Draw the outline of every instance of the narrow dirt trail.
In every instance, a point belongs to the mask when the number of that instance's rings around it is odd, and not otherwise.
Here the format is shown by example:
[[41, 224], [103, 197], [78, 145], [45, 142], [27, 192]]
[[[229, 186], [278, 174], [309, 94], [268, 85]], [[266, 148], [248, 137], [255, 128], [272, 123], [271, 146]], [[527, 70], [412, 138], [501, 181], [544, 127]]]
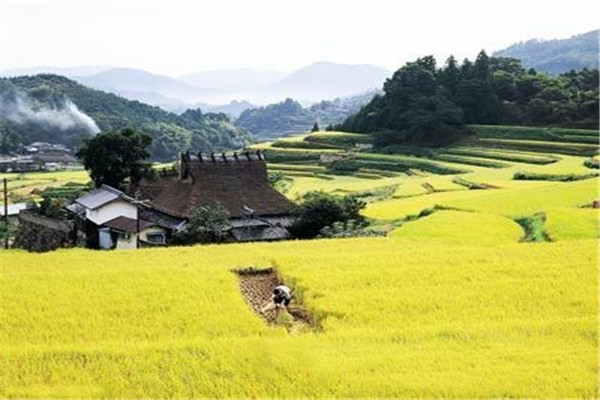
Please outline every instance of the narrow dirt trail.
[[268, 323], [285, 325], [289, 332], [300, 332], [309, 330], [316, 325], [307, 310], [297, 303], [297, 299], [293, 297], [292, 301], [287, 310], [288, 312], [278, 316], [275, 310], [268, 311], [264, 313], [260, 311], [271, 299], [272, 291], [276, 286], [284, 283], [273, 268], [259, 269], [248, 268], [244, 269], [234, 270], [240, 279], [240, 290], [244, 298], [254, 311], [256, 313]]

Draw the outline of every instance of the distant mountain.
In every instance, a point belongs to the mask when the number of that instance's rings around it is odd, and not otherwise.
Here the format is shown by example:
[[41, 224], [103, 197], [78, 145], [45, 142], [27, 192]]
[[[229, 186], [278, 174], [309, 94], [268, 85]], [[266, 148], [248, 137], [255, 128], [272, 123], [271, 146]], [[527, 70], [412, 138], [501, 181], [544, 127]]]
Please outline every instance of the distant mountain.
[[532, 39], [527, 41], [514, 44], [505, 49], [493, 53], [493, 57], [511, 57], [520, 59], [525, 67], [554, 74], [558, 74], [572, 70], [579, 70], [585, 67], [598, 69], [599, 65], [599, 46], [600, 30], [594, 30], [584, 34], [576, 35], [566, 39], [544, 40]]
[[270, 104], [288, 98], [294, 98], [302, 104], [309, 104], [326, 99], [331, 99], [351, 96], [371, 90], [381, 88], [385, 79], [391, 75], [389, 71], [373, 65], [351, 65], [326, 62], [319, 62], [299, 69], [289, 74], [274, 70], [257, 70], [249, 68], [216, 70], [183, 75], [177, 78], [151, 73], [140, 69], [100, 66], [64, 68], [42, 67], [6, 71], [4, 76], [30, 75], [40, 73], [52, 73], [69, 77], [89, 87], [117, 94], [126, 98], [157, 106], [169, 111], [180, 113], [189, 108], [214, 109], [235, 116], [247, 108], [247, 104], [227, 104], [236, 100], [257, 104]]
[[205, 71], [196, 73], [188, 74], [178, 77], [178, 80], [198, 87], [209, 88], [222, 92], [236, 92], [241, 93], [264, 89], [274, 84], [286, 76], [285, 72], [273, 70], [257, 70], [250, 68], [241, 68], [239, 69], [229, 69]]
[[205, 90], [167, 76], [150, 73], [142, 70], [129, 68], [116, 68], [90, 75], [77, 79], [79, 82], [96, 89], [104, 90], [130, 96], [138, 94], [150, 93], [157, 94], [182, 101], [201, 101], [202, 97], [210, 93], [210, 90]]
[[247, 132], [237, 127], [223, 114], [203, 113], [199, 110], [188, 110], [185, 114], [179, 115], [136, 101], [127, 100], [116, 95], [89, 88], [65, 77], [47, 74], [43, 75], [9, 78], [0, 78], [0, 150], [14, 150], [19, 145], [38, 140], [65, 144], [71, 147], [78, 147], [84, 139], [100, 131], [110, 131], [131, 127], [149, 134], [153, 137], [151, 152], [153, 160], [173, 160], [180, 151], [189, 149], [207, 151], [219, 151], [243, 147], [248, 141], [250, 137]]
[[86, 76], [99, 73], [105, 71], [116, 68], [112, 66], [87, 66], [65, 67], [36, 66], [38, 67], [21, 68], [9, 69], [1, 72], [3, 77], [10, 77], [31, 75], [44, 74], [52, 74], [65, 76], [70, 78]]
[[233, 118], [238, 118], [242, 112], [249, 109], [258, 107], [247, 101], [240, 101], [234, 100], [229, 103], [222, 105], [209, 105], [207, 104], [203, 106], [199, 105], [200, 108], [204, 111], [214, 113], [223, 113]]
[[359, 111], [362, 106], [371, 100], [378, 91], [371, 91], [360, 95], [346, 98], [339, 98], [329, 101], [322, 101], [305, 109], [300, 103], [289, 98], [282, 102], [244, 111], [235, 122], [236, 125], [249, 131], [260, 139], [272, 139], [294, 133], [308, 132], [316, 121], [322, 130], [329, 125], [339, 123], [351, 115]]
[[314, 101], [352, 95], [374, 89], [381, 89], [386, 78], [391, 76], [390, 71], [374, 65], [355, 65], [339, 64], [328, 62], [318, 62], [297, 70], [270, 87], [268, 93]]

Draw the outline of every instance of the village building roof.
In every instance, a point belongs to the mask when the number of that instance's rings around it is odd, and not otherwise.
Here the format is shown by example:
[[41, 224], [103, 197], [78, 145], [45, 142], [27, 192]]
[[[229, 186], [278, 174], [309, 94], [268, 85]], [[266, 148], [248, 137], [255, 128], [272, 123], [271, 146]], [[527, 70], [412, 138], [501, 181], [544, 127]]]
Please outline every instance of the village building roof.
[[150, 207], [175, 217], [189, 218], [194, 208], [203, 205], [213, 206], [220, 204], [233, 218], [246, 217], [249, 213], [259, 216], [287, 215], [291, 212], [293, 205], [285, 196], [271, 187], [268, 181], [266, 163], [261, 153], [252, 154], [248, 153], [240, 155], [234, 153], [232, 156], [210, 154], [210, 156], [200, 154], [193, 156], [187, 154], [182, 156], [181, 171], [180, 176], [165, 176], [153, 181], [142, 181], [139, 188], [143, 198], [149, 200]]
[[118, 199], [123, 199], [127, 201], [134, 201], [134, 199], [126, 195], [126, 194], [119, 190], [107, 185], [102, 185], [100, 188], [93, 191], [86, 195], [75, 200], [77, 203], [88, 209], [96, 209], [105, 205]]
[[73, 203], [68, 205], [65, 208], [69, 211], [79, 216], [85, 214], [85, 207], [80, 204], [79, 204], [76, 202]]
[[266, 241], [286, 239], [290, 237], [290, 234], [288, 230], [279, 226], [252, 226], [254, 227], [239, 228], [235, 228], [230, 231], [235, 240], [239, 242], [252, 241]]
[[185, 225], [186, 219], [174, 217], [156, 210], [149, 208], [141, 208], [140, 211], [140, 218], [154, 223], [157, 226], [165, 228], [176, 231], [181, 230]]
[[[31, 207], [31, 204], [26, 202], [21, 202], [23, 203], [18, 203], [8, 204], [7, 207], [7, 215], [10, 216], [18, 215], [21, 211], [26, 210]], [[0, 216], [4, 216], [4, 206], [0, 206]]]
[[45, 217], [45, 216], [27, 211], [24, 210], [19, 213], [19, 219], [22, 223], [24, 222], [44, 227], [53, 230], [60, 232], [66, 233], [70, 233], [73, 229], [73, 225], [70, 221], [66, 221]]
[[[109, 228], [128, 233], [136, 233], [138, 230], [137, 220], [123, 216], [120, 216], [104, 223], [103, 226], [109, 227]], [[156, 226], [156, 224], [152, 222], [140, 219], [139, 224], [139, 230], [141, 231], [147, 228], [152, 226]]]

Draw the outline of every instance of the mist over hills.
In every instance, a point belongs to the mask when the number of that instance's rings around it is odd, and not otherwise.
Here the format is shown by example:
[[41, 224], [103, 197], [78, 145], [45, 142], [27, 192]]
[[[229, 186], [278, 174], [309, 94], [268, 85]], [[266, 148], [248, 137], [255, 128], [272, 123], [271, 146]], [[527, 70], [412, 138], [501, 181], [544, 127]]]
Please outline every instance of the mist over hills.
[[86, 66], [64, 67], [39, 66], [24, 68], [19, 68], [9, 69], [2, 72], [2, 77], [9, 77], [24, 76], [42, 74], [51, 74], [65, 76], [71, 78], [95, 74], [115, 68], [114, 66], [104, 65], [106, 66]]
[[140, 69], [113, 67], [85, 67], [63, 68], [39, 67], [6, 71], [3, 76], [31, 75], [42, 73], [50, 73], [62, 75], [93, 88], [117, 94], [132, 100], [136, 100], [175, 112], [182, 112], [189, 108], [201, 108], [217, 112], [225, 112], [234, 117], [253, 105], [263, 105], [280, 101], [290, 97], [295, 99], [306, 105], [324, 100], [350, 96], [381, 88], [384, 80], [392, 74], [383, 68], [371, 65], [351, 65], [326, 62], [317, 62], [288, 74], [274, 70], [258, 70], [247, 68], [216, 70], [187, 74], [177, 78], [151, 73]]
[[257, 91], [266, 89], [288, 75], [284, 72], [275, 70], [258, 70], [250, 68], [239, 68], [237, 69], [211, 70], [188, 74], [180, 76], [176, 79], [198, 87], [203, 87], [212, 88], [223, 92], [240, 93]]
[[242, 148], [250, 139], [248, 132], [235, 126], [225, 114], [204, 113], [199, 110], [188, 110], [180, 115], [155, 107], [88, 87], [62, 76], [46, 74], [10, 78], [0, 78], [0, 146], [0, 153], [18, 152], [18, 147], [38, 140], [64, 144], [75, 149], [86, 139], [100, 131], [104, 132], [132, 128], [145, 132], [153, 138], [150, 152], [153, 160], [173, 160], [180, 151], [192, 148], [196, 150], [213, 151]]
[[182, 101], [195, 101], [211, 93], [211, 90], [198, 87], [167, 76], [150, 73], [142, 70], [129, 68], [115, 68], [76, 79], [87, 86], [98, 89], [108, 91], [115, 92], [119, 94], [124, 93], [125, 98], [129, 94], [142, 93], [151, 94], [158, 94], [167, 98], [171, 98], [178, 99]]
[[372, 65], [351, 65], [326, 62], [317, 62], [292, 73], [269, 88], [269, 93], [284, 93], [288, 96], [301, 100], [306, 99], [315, 100], [349, 96], [369, 90], [381, 88], [385, 79], [391, 76], [391, 72], [383, 68]]

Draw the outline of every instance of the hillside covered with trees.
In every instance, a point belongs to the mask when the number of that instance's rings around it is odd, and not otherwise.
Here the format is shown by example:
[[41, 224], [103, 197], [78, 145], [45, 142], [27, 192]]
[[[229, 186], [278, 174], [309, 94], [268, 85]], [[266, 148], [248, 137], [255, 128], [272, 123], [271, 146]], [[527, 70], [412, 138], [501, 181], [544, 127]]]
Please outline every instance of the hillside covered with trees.
[[511, 58], [490, 58], [483, 50], [474, 62], [467, 60], [460, 64], [451, 56], [443, 67], [438, 68], [433, 56], [423, 57], [400, 68], [384, 85], [384, 94], [376, 97], [356, 114], [348, 118], [334, 129], [351, 132], [374, 133], [376, 143], [383, 145], [408, 143], [430, 145], [444, 145], [468, 134], [467, 124], [493, 124], [572, 127], [598, 129], [599, 83], [598, 70], [583, 69], [556, 76], [525, 69], [519, 60]]
[[0, 79], [0, 98], [2, 105], [0, 116], [0, 152], [5, 153], [14, 151], [21, 145], [36, 141], [45, 141], [64, 144], [73, 148], [78, 148], [84, 140], [97, 133], [132, 128], [150, 135], [153, 139], [150, 151], [153, 160], [172, 160], [180, 150], [191, 148], [198, 151], [218, 151], [242, 147], [249, 142], [250, 136], [246, 131], [235, 126], [225, 114], [203, 113], [199, 110], [189, 110], [179, 115], [135, 101], [130, 101], [116, 95], [88, 88], [67, 78], [56, 75], [43, 74], [34, 76], [24, 76], [5, 79]]
[[573, 36], [565, 39], [545, 40], [532, 39], [527, 41], [514, 44], [505, 49], [498, 51], [493, 54], [494, 57], [510, 57], [520, 59], [526, 68], [532, 68], [555, 75], [573, 70], [580, 70], [587, 67], [593, 69], [599, 67], [599, 62], [600, 30], [595, 30], [582, 34]]
[[245, 110], [236, 121], [236, 125], [249, 131], [260, 139], [268, 139], [283, 136], [287, 134], [307, 132], [317, 123], [321, 127], [339, 123], [352, 114], [358, 111], [362, 106], [370, 101], [376, 92], [370, 91], [363, 94], [345, 98], [337, 98], [333, 100], [326, 100], [316, 103], [306, 109], [298, 102], [290, 98], [282, 102]]

